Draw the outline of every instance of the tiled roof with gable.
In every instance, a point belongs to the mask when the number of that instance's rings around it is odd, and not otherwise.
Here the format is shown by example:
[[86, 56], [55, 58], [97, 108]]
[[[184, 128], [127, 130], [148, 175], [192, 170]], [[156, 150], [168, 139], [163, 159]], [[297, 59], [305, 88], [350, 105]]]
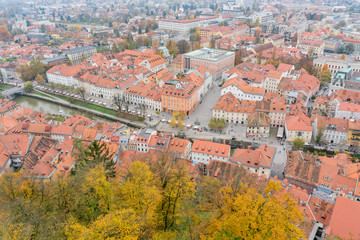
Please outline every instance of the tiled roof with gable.
[[272, 164], [276, 150], [276, 148], [265, 145], [263, 145], [258, 148], [259, 149], [253, 150], [249, 148], [247, 149], [236, 149], [233, 156], [231, 157], [231, 161], [239, 163], [243, 165], [249, 166], [257, 168], [261, 167], [270, 168]]
[[302, 114], [300, 115], [290, 116], [286, 118], [286, 128], [291, 131], [311, 131], [313, 130], [311, 124], [310, 119], [306, 116]]
[[217, 143], [213, 142], [204, 141], [200, 140], [194, 140], [191, 151], [193, 152], [200, 153], [208, 155], [216, 156], [220, 157], [224, 157], [226, 158], [230, 157], [230, 145]]
[[87, 69], [87, 66], [83, 64], [73, 65], [69, 66], [66, 64], [61, 64], [50, 68], [47, 72], [47, 73], [64, 76], [68, 77], [77, 75], [78, 73], [83, 71]]
[[319, 175], [321, 168], [321, 164], [316, 155], [310, 153], [306, 153], [301, 151], [290, 151], [287, 155], [287, 160], [285, 173], [285, 177], [313, 186], [317, 186], [319, 179]]
[[252, 106], [246, 106], [242, 105], [240, 101], [230, 92], [227, 93], [219, 98], [215, 105], [212, 109], [215, 110], [222, 110], [228, 112], [233, 112], [246, 113], [250, 114], [254, 112], [255, 110], [255, 104]]
[[169, 148], [168, 148], [170, 152], [184, 154], [187, 146], [192, 143], [188, 140], [186, 139], [176, 138], [176, 137], [171, 139], [169, 144]]
[[342, 119], [329, 117], [321, 116], [317, 116], [318, 121], [317, 128], [320, 129], [328, 129], [333, 131], [344, 132], [348, 133], [348, 123], [349, 123], [348, 119]]
[[233, 78], [226, 81], [222, 88], [223, 89], [227, 87], [232, 85], [244, 92], [244, 93], [251, 94], [263, 95], [265, 91], [264, 88], [258, 87], [249, 86], [245, 81], [240, 78]]

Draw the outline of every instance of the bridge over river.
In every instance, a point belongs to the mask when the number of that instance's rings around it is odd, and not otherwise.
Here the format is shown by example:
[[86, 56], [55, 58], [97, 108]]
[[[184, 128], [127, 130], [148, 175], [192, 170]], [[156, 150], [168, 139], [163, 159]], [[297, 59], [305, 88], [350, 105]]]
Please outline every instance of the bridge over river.
[[12, 100], [12, 98], [13, 100], [16, 96], [21, 95], [25, 93], [24, 87], [23, 89], [23, 86], [14, 86], [14, 87], [3, 91], [2, 94], [5, 97]]

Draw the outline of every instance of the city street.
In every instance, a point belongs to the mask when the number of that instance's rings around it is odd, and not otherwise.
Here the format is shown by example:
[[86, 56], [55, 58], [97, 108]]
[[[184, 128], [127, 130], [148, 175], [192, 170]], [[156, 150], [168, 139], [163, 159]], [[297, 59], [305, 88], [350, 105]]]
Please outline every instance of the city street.
[[189, 117], [186, 118], [185, 124], [188, 125], [195, 125], [196, 120], [197, 121], [201, 124], [199, 126], [200, 128], [204, 127], [208, 127], [208, 124], [212, 116], [212, 109], [221, 95], [221, 87], [220, 87], [215, 83], [214, 82], [213, 86], [204, 97], [201, 102], [196, 107], [193, 113], [191, 113]]

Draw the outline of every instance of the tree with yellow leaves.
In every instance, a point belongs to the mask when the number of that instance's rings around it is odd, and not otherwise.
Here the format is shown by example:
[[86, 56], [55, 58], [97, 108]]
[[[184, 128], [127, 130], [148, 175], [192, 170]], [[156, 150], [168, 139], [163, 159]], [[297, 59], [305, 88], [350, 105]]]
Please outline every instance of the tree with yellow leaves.
[[11, 36], [11, 35], [8, 30], [6, 26], [4, 25], [2, 26], [0, 26], [0, 40], [9, 40]]
[[36, 78], [37, 83], [39, 84], [43, 84], [45, 81], [43, 77], [41, 76], [43, 75], [38, 74]]
[[195, 44], [192, 45], [192, 50], [194, 50], [192, 51], [197, 50], [201, 48], [200, 43], [201, 42], [197, 41], [193, 43]]
[[112, 186], [110, 182], [106, 180], [105, 169], [102, 165], [98, 165], [95, 169], [94, 167], [84, 174], [84, 180], [79, 189], [78, 189], [76, 206], [75, 215], [79, 220], [81, 222], [87, 224], [93, 221], [98, 217], [109, 212], [113, 201]]
[[92, 223], [88, 227], [77, 222], [73, 219], [70, 220], [66, 228], [66, 237], [70, 240], [87, 239], [91, 240], [104, 239], [138, 239], [141, 232], [141, 227], [140, 223], [141, 219], [137, 216], [134, 210], [130, 209], [121, 209], [102, 216]]
[[159, 185], [161, 193], [161, 203], [158, 210], [159, 218], [159, 225], [162, 230], [167, 231], [175, 227], [178, 223], [181, 206], [184, 202], [194, 198], [195, 190], [195, 183], [191, 180], [189, 172], [187, 167], [185, 161], [178, 161], [176, 157], [168, 153], [166, 153], [159, 156], [157, 160], [151, 163], [150, 168], [154, 174], [159, 180]]
[[231, 188], [222, 188], [218, 194], [224, 195], [224, 204], [210, 221], [204, 232], [200, 235], [202, 239], [300, 239], [304, 237], [303, 232], [297, 227], [303, 219], [302, 214], [297, 205], [295, 200], [288, 195], [279, 195], [277, 194], [281, 188], [280, 184], [271, 180], [265, 189], [261, 192], [254, 188], [247, 188], [242, 184], [236, 194]]
[[176, 127], [177, 125], [175, 116], [173, 116], [169, 124], [171, 125], [169, 126]]
[[82, 28], [78, 25], [76, 25], [75, 29], [78, 31], [82, 30], [80, 29]]
[[141, 235], [147, 235], [151, 234], [156, 227], [157, 215], [157, 209], [160, 203], [161, 199], [161, 192], [158, 187], [159, 182], [158, 181], [150, 170], [149, 166], [142, 162], [137, 161], [132, 164], [131, 165], [127, 173], [125, 174], [123, 184], [115, 189], [115, 193], [118, 197], [114, 205], [126, 209], [132, 209], [135, 211], [136, 215], [140, 217], [145, 225], [147, 226], [147, 230]]
[[[165, 152], [158, 152], [121, 163], [121, 168], [114, 178], [107, 177], [106, 162], [96, 160], [93, 156], [105, 155], [101, 149], [92, 148], [92, 153], [87, 158], [90, 163], [84, 165], [77, 162], [75, 170], [69, 175], [57, 174], [48, 182], [29, 175], [29, 171], [11, 172], [3, 173], [0, 177], [0, 235], [2, 239], [155, 239], [303, 239], [303, 232], [296, 226], [301, 226], [302, 216], [295, 201], [288, 195], [279, 193], [281, 186], [275, 182], [259, 182], [256, 177], [243, 168], [236, 168], [225, 178], [216, 178], [205, 176], [196, 178], [189, 172], [194, 169], [185, 161], [177, 158], [176, 154]], [[74, 141], [77, 149], [74, 155], [84, 155], [88, 149], [78, 149], [82, 142]], [[201, 173], [201, 167], [196, 172]], [[103, 156], [105, 160], [110, 158]]]

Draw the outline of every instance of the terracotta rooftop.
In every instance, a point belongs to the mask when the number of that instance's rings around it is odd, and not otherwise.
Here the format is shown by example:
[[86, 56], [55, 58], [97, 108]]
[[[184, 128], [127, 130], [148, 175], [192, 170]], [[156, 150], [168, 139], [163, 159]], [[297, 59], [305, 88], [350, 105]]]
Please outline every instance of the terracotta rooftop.
[[307, 116], [303, 115], [297, 115], [295, 116], [290, 116], [286, 118], [286, 127], [288, 130], [295, 131], [313, 131], [310, 120]]
[[276, 148], [265, 145], [261, 145], [259, 149], [253, 150], [249, 148], [247, 149], [236, 149], [233, 156], [231, 157], [231, 161], [238, 163], [242, 165], [249, 166], [256, 168], [262, 167], [267, 168], [271, 168], [272, 162], [275, 154]]
[[226, 158], [230, 157], [230, 145], [217, 143], [213, 142], [204, 141], [200, 140], [194, 140], [191, 151], [194, 152], [210, 155], [221, 157], [225, 157]]
[[252, 106], [246, 106], [242, 105], [240, 101], [230, 92], [229, 92], [224, 95], [220, 97], [213, 108], [213, 110], [222, 110], [228, 112], [233, 112], [246, 113], [250, 114], [255, 112], [255, 104]]
[[360, 218], [360, 202], [348, 199], [338, 195], [328, 228], [326, 230], [327, 235], [339, 237], [343, 239], [360, 239], [360, 230], [359, 226]]
[[287, 156], [287, 160], [285, 173], [285, 177], [292, 179], [296, 181], [311, 185], [312, 186], [317, 186], [319, 180], [319, 176], [321, 167], [321, 164], [317, 156], [310, 153], [306, 153], [299, 151], [290, 151]]
[[177, 138], [176, 137], [171, 139], [169, 144], [169, 148], [168, 148], [170, 152], [178, 153], [183, 154], [185, 153], [186, 148], [188, 145], [189, 143], [191, 146], [191, 142], [189, 140], [185, 139]]

